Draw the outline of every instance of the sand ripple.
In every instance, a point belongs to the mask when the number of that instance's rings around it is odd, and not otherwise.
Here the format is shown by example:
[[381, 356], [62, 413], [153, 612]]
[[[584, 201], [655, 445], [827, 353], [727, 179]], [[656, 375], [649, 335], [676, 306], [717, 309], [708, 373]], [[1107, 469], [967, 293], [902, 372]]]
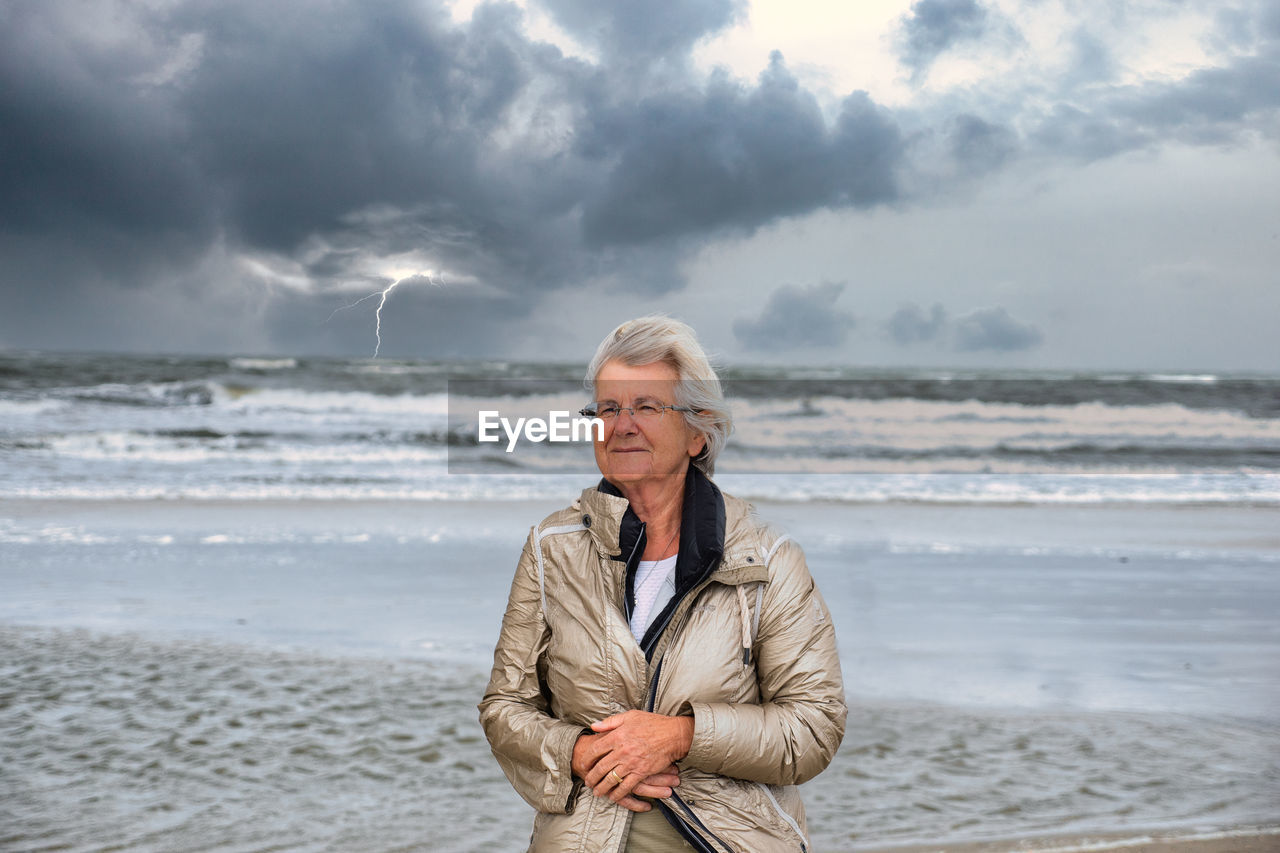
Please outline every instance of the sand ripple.
[[[0, 788], [0, 848], [84, 850], [438, 850], [517, 849], [528, 832], [522, 805], [504, 789], [475, 720], [475, 703], [483, 686], [472, 672], [454, 673], [426, 663], [323, 659], [223, 646], [75, 632], [0, 629]], [[506, 812], [506, 820], [486, 816], [486, 810]], [[465, 833], [443, 830], [464, 821]]]
[[[430, 662], [330, 658], [192, 641], [11, 627], [0, 629], [0, 849], [91, 851], [455, 851], [524, 849], [532, 815], [501, 777], [478, 727], [475, 709], [486, 674], [473, 668]], [[844, 746], [830, 770], [805, 787], [813, 838], [818, 849], [1163, 826], [1220, 826], [1280, 819], [1280, 761], [1276, 727], [1244, 722], [1115, 714], [960, 711], [952, 707], [854, 705]]]

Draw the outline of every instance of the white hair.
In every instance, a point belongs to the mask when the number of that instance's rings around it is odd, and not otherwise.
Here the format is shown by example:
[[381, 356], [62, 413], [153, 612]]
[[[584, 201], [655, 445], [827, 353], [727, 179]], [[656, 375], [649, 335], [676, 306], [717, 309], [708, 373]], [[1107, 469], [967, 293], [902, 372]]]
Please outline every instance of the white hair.
[[680, 321], [661, 315], [649, 315], [622, 323], [603, 339], [589, 364], [584, 385], [594, 395], [596, 379], [606, 362], [618, 361], [629, 366], [640, 366], [662, 362], [671, 366], [677, 373], [675, 404], [691, 410], [682, 413], [688, 425], [705, 439], [704, 449], [693, 459], [693, 464], [709, 477], [713, 474], [715, 461], [733, 429], [732, 418], [717, 375], [691, 327]]

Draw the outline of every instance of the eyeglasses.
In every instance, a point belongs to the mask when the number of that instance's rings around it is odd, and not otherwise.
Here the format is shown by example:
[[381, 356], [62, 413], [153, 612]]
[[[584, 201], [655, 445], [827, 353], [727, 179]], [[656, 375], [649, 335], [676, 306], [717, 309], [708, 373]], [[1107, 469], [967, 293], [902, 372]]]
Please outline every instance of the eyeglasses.
[[654, 422], [659, 421], [667, 410], [683, 412], [693, 412], [697, 410], [687, 407], [667, 405], [651, 401], [640, 401], [629, 407], [623, 407], [611, 401], [596, 401], [579, 410], [581, 415], [591, 418], [599, 418], [605, 421], [610, 421], [618, 417], [622, 411], [628, 412], [633, 419], [644, 422]]

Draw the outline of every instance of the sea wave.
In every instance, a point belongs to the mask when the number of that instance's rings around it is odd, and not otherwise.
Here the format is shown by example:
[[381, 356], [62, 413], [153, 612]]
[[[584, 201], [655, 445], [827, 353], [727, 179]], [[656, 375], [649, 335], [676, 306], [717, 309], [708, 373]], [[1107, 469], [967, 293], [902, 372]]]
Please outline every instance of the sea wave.
[[[1140, 504], [1178, 506], [1213, 505], [1280, 506], [1280, 476], [1270, 472], [1253, 475], [1170, 475], [1166, 476], [1072, 475], [1037, 478], [981, 474], [860, 475], [790, 474], [720, 475], [716, 480], [728, 491], [747, 500], [788, 503], [985, 505], [1045, 504], [1070, 505]], [[409, 477], [351, 466], [328, 473], [305, 472], [300, 474], [240, 471], [193, 481], [63, 476], [56, 481], [8, 481], [0, 477], [0, 498], [34, 500], [329, 501], [487, 501], [560, 500], [595, 482], [599, 474], [443, 473]]]
[[8, 400], [0, 399], [0, 427], [9, 418], [29, 418], [44, 415], [68, 405], [63, 401], [48, 399]]
[[330, 392], [267, 388], [245, 389], [230, 393], [225, 390], [218, 398], [219, 404], [229, 409], [246, 412], [267, 412], [272, 411], [312, 413], [417, 415], [443, 417], [448, 414], [448, 395], [440, 393], [422, 395], [402, 394], [391, 396], [358, 391]]
[[74, 434], [47, 438], [45, 445], [47, 451], [68, 460], [128, 461], [132, 463], [171, 463], [188, 464], [223, 461], [252, 470], [261, 465], [280, 467], [337, 463], [356, 466], [415, 465], [443, 466], [446, 461], [446, 441], [430, 444], [383, 444], [360, 442], [343, 443], [266, 445], [260, 437], [213, 433], [206, 437], [158, 435], [128, 431]]
[[264, 371], [291, 370], [298, 367], [298, 360], [290, 357], [276, 358], [263, 358], [239, 357], [228, 360], [228, 366], [235, 370]]
[[[478, 412], [489, 409], [510, 420], [576, 411], [584, 402], [580, 367], [515, 362], [482, 364], [247, 356], [217, 358], [6, 354], [0, 365], [0, 497], [91, 495], [114, 498], [503, 499], [507, 488], [520, 495], [547, 494], [544, 479], [560, 473], [592, 475], [592, 456], [580, 443], [519, 442], [515, 450], [478, 442]], [[872, 371], [828, 368], [726, 370], [735, 430], [717, 468], [722, 476], [760, 476], [750, 494], [774, 498], [846, 501], [1273, 502], [1280, 461], [1280, 377], [1251, 376], [1199, 373], [1085, 375], [1062, 372]]]

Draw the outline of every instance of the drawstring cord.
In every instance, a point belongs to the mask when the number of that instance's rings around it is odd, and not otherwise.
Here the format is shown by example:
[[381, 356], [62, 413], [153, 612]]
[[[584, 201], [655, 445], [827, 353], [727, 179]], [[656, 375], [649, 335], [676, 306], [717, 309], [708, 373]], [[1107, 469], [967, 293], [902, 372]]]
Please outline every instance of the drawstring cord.
[[750, 613], [744, 585], [740, 584], [736, 586], [740, 609], [743, 655], [743, 666], [749, 666], [751, 662], [752, 635]]

